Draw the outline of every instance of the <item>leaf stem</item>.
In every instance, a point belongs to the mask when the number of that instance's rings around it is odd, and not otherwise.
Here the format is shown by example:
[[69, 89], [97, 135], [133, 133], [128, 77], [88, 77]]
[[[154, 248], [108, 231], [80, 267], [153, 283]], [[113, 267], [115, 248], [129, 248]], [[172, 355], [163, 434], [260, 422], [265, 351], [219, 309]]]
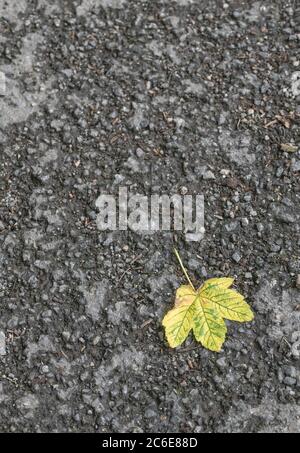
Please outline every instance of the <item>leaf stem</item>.
[[184, 266], [180, 256], [179, 253], [176, 248], [174, 248], [174, 252], [177, 258], [185, 276], [187, 279], [190, 285], [196, 293], [196, 290], [189, 276], [185, 267]]

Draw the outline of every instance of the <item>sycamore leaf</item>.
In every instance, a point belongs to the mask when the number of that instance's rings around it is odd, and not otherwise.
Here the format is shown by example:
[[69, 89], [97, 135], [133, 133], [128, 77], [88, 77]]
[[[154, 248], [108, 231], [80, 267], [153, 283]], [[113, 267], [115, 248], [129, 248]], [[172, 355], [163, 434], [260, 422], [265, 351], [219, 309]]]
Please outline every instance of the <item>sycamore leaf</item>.
[[250, 307], [246, 302], [243, 296], [230, 288], [235, 280], [231, 278], [216, 278], [208, 280], [197, 290], [193, 286], [177, 252], [177, 256], [190, 284], [181, 286], [177, 291], [174, 308], [167, 313], [162, 322], [165, 329], [167, 339], [170, 346], [174, 348], [180, 345], [184, 342], [191, 331], [193, 331], [195, 338], [199, 342], [206, 348], [212, 351], [220, 351], [225, 340], [227, 329], [224, 319], [242, 322], [250, 321], [254, 319], [253, 313]]
[[222, 279], [216, 279], [208, 280], [199, 290], [203, 298], [208, 299], [223, 318], [234, 321], [243, 322], [252, 321], [254, 317], [252, 310], [246, 302], [243, 296], [236, 291], [228, 288], [233, 284], [234, 280], [229, 278], [224, 278]]

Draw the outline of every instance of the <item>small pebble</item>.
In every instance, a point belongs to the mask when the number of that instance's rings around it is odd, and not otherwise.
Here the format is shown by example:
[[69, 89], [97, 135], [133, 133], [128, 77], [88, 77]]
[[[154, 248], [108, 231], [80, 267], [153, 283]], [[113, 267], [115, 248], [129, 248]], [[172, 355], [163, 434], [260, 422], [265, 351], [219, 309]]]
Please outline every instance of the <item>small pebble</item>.
[[0, 331], [0, 356], [2, 356], [6, 355], [6, 340], [5, 333], [2, 331]]
[[288, 386], [294, 386], [296, 383], [297, 382], [295, 378], [287, 377], [285, 377], [284, 382], [283, 380], [284, 384], [286, 384]]
[[238, 264], [241, 260], [242, 257], [241, 256], [238, 252], [235, 252], [232, 256], [233, 261], [234, 261]]
[[247, 227], [249, 225], [249, 221], [248, 218], [242, 218], [241, 221], [241, 223], [243, 227]]

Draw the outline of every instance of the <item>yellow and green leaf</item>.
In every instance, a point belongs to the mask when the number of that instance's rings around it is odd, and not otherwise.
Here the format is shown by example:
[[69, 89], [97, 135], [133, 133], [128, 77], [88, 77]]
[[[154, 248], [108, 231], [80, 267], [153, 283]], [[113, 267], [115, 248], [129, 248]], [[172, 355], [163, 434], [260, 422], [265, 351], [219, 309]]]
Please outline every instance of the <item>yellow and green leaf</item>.
[[233, 321], [244, 322], [252, 321], [254, 317], [252, 310], [246, 302], [243, 296], [234, 290], [229, 289], [218, 292], [208, 291], [201, 296], [208, 299], [223, 318]]
[[166, 330], [166, 334], [170, 347], [174, 348], [178, 346], [184, 342], [193, 327], [193, 321], [195, 317], [195, 304], [184, 303], [169, 311], [165, 317], [164, 316], [163, 324]]
[[204, 347], [212, 351], [219, 352], [222, 348], [222, 346], [225, 340], [227, 329], [225, 322], [219, 314], [214, 308], [212, 304], [201, 299], [201, 296], [199, 296], [195, 299], [195, 303], [196, 311], [195, 316], [193, 320], [193, 332], [197, 341], [201, 343]]
[[235, 280], [231, 278], [216, 278], [208, 280], [197, 290], [193, 286], [181, 261], [178, 252], [176, 252], [179, 261], [190, 284], [188, 285], [183, 285], [177, 290], [174, 308], [167, 313], [163, 320], [167, 339], [170, 346], [174, 348], [182, 344], [192, 330], [197, 341], [201, 343], [204, 347], [210, 350], [219, 352], [222, 348], [226, 335], [227, 329], [224, 319], [241, 322], [253, 321], [254, 314], [242, 295], [230, 288]]

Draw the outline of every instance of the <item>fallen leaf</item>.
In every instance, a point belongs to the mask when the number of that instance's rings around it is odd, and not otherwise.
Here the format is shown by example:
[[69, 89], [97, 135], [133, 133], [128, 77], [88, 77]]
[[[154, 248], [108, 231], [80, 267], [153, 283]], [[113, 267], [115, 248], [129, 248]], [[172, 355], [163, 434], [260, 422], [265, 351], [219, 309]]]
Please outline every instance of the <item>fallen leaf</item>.
[[219, 352], [221, 349], [225, 340], [227, 329], [224, 319], [241, 322], [253, 321], [254, 317], [253, 313], [250, 307], [246, 302], [243, 296], [236, 291], [230, 288], [235, 280], [231, 278], [216, 278], [208, 280], [197, 290], [194, 287], [190, 280], [177, 252], [177, 256], [190, 284], [181, 286], [176, 292], [175, 307], [166, 314], [162, 323], [165, 328], [166, 335], [169, 345], [174, 348], [180, 345], [184, 342], [191, 331], [193, 331], [196, 340], [209, 350]]
[[280, 123], [284, 125], [285, 128], [289, 129], [291, 125], [290, 121], [289, 120], [289, 119], [279, 115], [276, 115], [275, 117]]
[[281, 144], [280, 146], [281, 150], [285, 152], [292, 153], [296, 152], [298, 149], [298, 147], [294, 145], [290, 144]]

